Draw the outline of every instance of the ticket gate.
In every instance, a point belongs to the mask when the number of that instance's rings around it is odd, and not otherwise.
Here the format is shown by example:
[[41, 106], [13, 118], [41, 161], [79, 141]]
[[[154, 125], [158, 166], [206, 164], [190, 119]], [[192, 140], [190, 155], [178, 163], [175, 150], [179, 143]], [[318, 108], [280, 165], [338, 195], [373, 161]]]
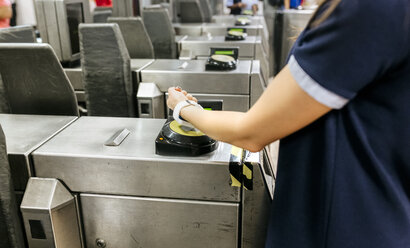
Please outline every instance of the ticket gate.
[[248, 35], [251, 36], [262, 36], [262, 38], [267, 40], [269, 38], [267, 33], [265, 33], [265, 29], [263, 25], [257, 24], [259, 25], [250, 25], [246, 26], [230, 25], [224, 23], [218, 24], [220, 23], [198, 23], [200, 24], [192, 23], [172, 23], [177, 35], [200, 36], [209, 34], [213, 36], [221, 36], [225, 35], [228, 28], [245, 28]]
[[269, 49], [269, 34], [266, 28], [262, 24], [254, 25], [241, 26], [235, 25], [230, 25], [223, 23], [201, 23], [197, 24], [193, 23], [188, 24], [184, 23], [174, 23], [173, 26], [177, 35], [200, 36], [226, 36], [228, 28], [246, 29], [247, 35], [252, 36], [261, 36], [263, 45], [265, 49]]
[[[58, 116], [36, 115], [1, 114], [0, 114], [0, 124], [4, 132], [6, 138], [7, 154], [10, 167], [10, 171], [13, 183], [11, 186], [16, 196], [17, 207], [21, 204], [24, 192], [25, 192], [27, 183], [30, 177], [34, 176], [32, 156], [32, 152], [43, 144], [71, 123], [77, 119], [77, 116]], [[15, 220], [23, 227], [22, 220], [20, 216]], [[14, 230], [18, 233], [24, 233], [23, 230]]]
[[264, 16], [260, 16], [256, 15], [257, 16], [241, 15], [214, 15], [212, 18], [212, 22], [221, 24], [222, 23], [229, 25], [235, 25], [235, 23], [237, 23], [241, 21], [245, 21], [241, 23], [244, 25], [256, 25], [260, 24], [266, 26], [266, 22], [265, 21]]
[[190, 60], [186, 61], [178, 60], [156, 60], [153, 63], [141, 70], [139, 88], [137, 95], [138, 111], [140, 117], [149, 118], [166, 118], [166, 113], [165, 100], [168, 88], [174, 86], [180, 86], [189, 92], [199, 100], [223, 100], [223, 110], [246, 112], [256, 101], [266, 88], [267, 83], [261, 73], [262, 68], [259, 61], [239, 60], [235, 70], [227, 71], [222, 71], [206, 70], [205, 65], [207, 60]]
[[[136, 95], [137, 100], [138, 116], [146, 118], [166, 118], [167, 114], [165, 110], [166, 94], [169, 87], [178, 85], [185, 89], [199, 99], [223, 100], [224, 110], [237, 111], [246, 112], [256, 101], [264, 91], [268, 83], [262, 75], [264, 74], [259, 61], [242, 60], [238, 61], [238, 68], [232, 71], [207, 71], [205, 68], [206, 60], [163, 60], [141, 59], [131, 59], [131, 65], [133, 81], [138, 85], [138, 91]], [[84, 100], [84, 87], [81, 77], [81, 68], [76, 69], [64, 69], [70, 79], [79, 101]], [[78, 80], [71, 80], [76, 76]]]
[[[253, 37], [249, 36], [243, 42], [242, 48], [239, 46], [239, 59], [246, 59], [240, 62], [241, 66], [235, 70], [227, 72], [221, 71], [217, 72], [205, 71], [205, 61], [200, 62], [173, 60], [163, 60], [131, 59], [131, 69], [133, 73], [134, 88], [138, 90], [137, 98], [140, 117], [161, 118], [165, 118], [165, 101], [164, 94], [169, 87], [182, 83], [193, 85], [199, 84], [203, 86], [192, 87], [188, 87], [187, 90], [194, 89], [189, 92], [195, 93], [200, 98], [205, 98], [214, 97], [219, 94], [218, 99], [224, 100], [225, 110], [247, 111], [250, 107], [262, 93], [268, 82], [268, 76], [267, 67], [264, 61], [249, 61], [252, 57], [257, 43], [261, 47], [260, 37]], [[219, 90], [225, 86], [212, 87], [214, 89], [204, 89], [211, 81], [220, 80], [218, 85], [222, 85], [226, 82], [232, 82], [232, 78], [237, 78], [241, 76], [242, 91]], [[79, 99], [85, 99], [80, 95], [84, 95], [84, 87], [81, 80], [81, 69], [66, 69], [69, 77], [75, 79], [73, 84]], [[170, 82], [168, 74], [173, 75], [183, 75]], [[140, 85], [141, 82], [157, 84], [154, 86]], [[218, 44], [225, 48], [228, 43], [224, 41]], [[154, 63], [157, 65], [161, 64], [161, 67], [149, 66]], [[150, 76], [150, 70], [153, 70], [154, 77]], [[207, 56], [208, 58], [210, 48], [207, 48]], [[239, 43], [230, 42], [233, 44], [241, 44]], [[148, 69], [143, 73], [143, 69]], [[196, 78], [201, 78], [200, 82]], [[166, 84], [161, 82], [166, 80]], [[105, 66], [104, 62], [101, 66]]]
[[267, 43], [267, 47], [266, 52], [269, 58], [270, 72], [269, 76], [273, 76], [273, 69], [275, 58], [275, 54], [277, 51], [273, 49], [273, 44], [274, 40], [273, 33], [273, 24], [268, 26], [264, 16], [248, 16], [240, 15], [236, 16], [230, 15], [214, 15], [211, 22], [219, 25], [223, 25], [232, 26], [241, 24], [245, 28], [255, 26], [262, 25], [263, 29], [262, 34], [258, 34], [264, 39], [266, 39]]
[[199, 36], [195, 37], [187, 37], [179, 41], [178, 46], [180, 57], [180, 59], [204, 59], [208, 58], [211, 48], [219, 47], [224, 48], [239, 48], [239, 59], [246, 60], [259, 60], [262, 70], [265, 81], [269, 81], [268, 80], [270, 74], [269, 63], [269, 59], [267, 55], [266, 49], [263, 45], [262, 38], [259, 36], [247, 36], [245, 40], [233, 41], [229, 41], [225, 40], [225, 36]]
[[[81, 117], [32, 153], [35, 173], [37, 178], [31, 178], [21, 207], [28, 236], [27, 239], [31, 248], [47, 243], [49, 247], [57, 247], [57, 242], [66, 241], [60, 247], [79, 247], [78, 242], [84, 240], [86, 247], [227, 247], [259, 248], [264, 246], [270, 204], [273, 196], [274, 178], [272, 165], [263, 152], [251, 153], [235, 148], [225, 143], [220, 143], [214, 152], [197, 157], [163, 156], [155, 154], [155, 140], [165, 121], [156, 119], [119, 118], [102, 117]], [[246, 175], [247, 184], [238, 177], [238, 171]], [[64, 235], [68, 231], [72, 239], [67, 241]], [[46, 204], [35, 199], [49, 199]], [[119, 131], [127, 129], [127, 135], [123, 135]]]
[[279, 72], [286, 64], [289, 53], [295, 41], [295, 37], [298, 37], [299, 35], [304, 29], [308, 23], [315, 11], [314, 9], [300, 10], [291, 9], [287, 10], [276, 10], [275, 16], [274, 39], [275, 68], [275, 72]]

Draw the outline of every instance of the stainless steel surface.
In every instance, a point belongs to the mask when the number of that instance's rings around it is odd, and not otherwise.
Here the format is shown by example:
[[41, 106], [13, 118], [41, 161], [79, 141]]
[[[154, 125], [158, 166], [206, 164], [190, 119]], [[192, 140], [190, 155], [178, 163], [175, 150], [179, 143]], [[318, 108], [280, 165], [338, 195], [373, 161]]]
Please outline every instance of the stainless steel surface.
[[142, 70], [151, 64], [156, 60], [153, 59], [131, 59], [130, 62], [132, 74], [132, 77], [134, 89], [138, 89], [138, 85], [141, 81], [141, 76], [140, 74], [141, 70]]
[[257, 25], [239, 26], [231, 25], [223, 23], [172, 23], [177, 35], [200, 36], [210, 34], [213, 36], [225, 36], [228, 28], [245, 28], [248, 35], [251, 36], [263, 36], [263, 38], [267, 38], [263, 32], [264, 28], [263, 25]]
[[[275, 186], [274, 181], [276, 179], [277, 173], [277, 166], [278, 162], [279, 152], [280, 141], [276, 141], [268, 145], [264, 148], [264, 163], [262, 169], [264, 173], [265, 177], [265, 181], [266, 181], [272, 198], [273, 198], [274, 190]], [[273, 183], [268, 183], [271, 182]]]
[[250, 88], [251, 86], [250, 103], [250, 107], [253, 106], [265, 90], [267, 86], [267, 83], [264, 79], [261, 73], [260, 62], [260, 61], [256, 60], [258, 61], [253, 61], [252, 66], [251, 77], [250, 83], [251, 82]]
[[192, 56], [192, 51], [186, 50], [181, 50], [179, 54], [179, 58], [177, 59], [182, 60], [191, 60]]
[[81, 67], [78, 67], [74, 68], [64, 68], [64, 72], [65, 72], [70, 82], [74, 89], [75, 90], [84, 90], [84, 84], [82, 78], [82, 69]]
[[78, 103], [85, 103], [85, 94], [84, 90], [77, 90], [79, 91], [75, 91], [75, 92], [77, 99]]
[[174, 248], [188, 247], [193, 248], [212, 248], [216, 247], [231, 248], [237, 247], [238, 237], [238, 227], [239, 203], [221, 203], [202, 201], [182, 200], [151, 198], [129, 197], [86, 194], [81, 194], [81, 200], [85, 234], [87, 242], [87, 247], [96, 247], [96, 240], [104, 240], [107, 247], [138, 247], [161, 248], [165, 247]]
[[232, 48], [239, 48], [239, 58], [248, 59], [255, 58], [256, 54], [255, 53], [255, 46], [258, 46], [255, 36], [247, 36], [246, 40], [240, 41], [225, 41], [225, 36], [216, 36], [212, 37], [202, 36], [198, 36], [196, 37], [189, 37], [179, 42], [179, 47], [180, 51], [183, 50], [188, 50], [192, 51], [193, 58], [200, 56], [209, 56], [210, 50], [211, 47]]
[[[204, 100], [223, 100], [223, 110], [246, 112], [249, 108], [259, 97], [263, 92], [266, 86], [266, 74], [262, 74], [261, 64], [258, 60], [250, 61], [242, 60], [238, 61], [238, 69], [231, 71], [205, 71], [205, 60], [192, 60], [188, 61], [168, 60], [157, 60], [141, 72], [141, 78], [142, 82], [149, 81], [154, 82], [158, 87], [160, 92], [166, 93], [169, 87], [178, 85], [192, 94], [199, 99]], [[144, 100], [143, 104], [150, 104], [148, 100]], [[150, 114], [143, 117], [151, 117]]]
[[266, 81], [268, 80], [270, 73], [271, 69], [269, 65], [269, 47], [266, 42], [263, 42], [262, 36], [248, 36], [246, 40], [240, 41], [226, 41], [224, 36], [199, 36], [195, 37], [189, 37], [179, 42], [179, 54], [183, 51], [191, 51], [191, 59], [206, 59], [209, 55], [211, 47], [228, 48], [239, 48], [239, 59], [245, 60], [252, 59], [260, 60], [262, 67], [262, 72]]
[[283, 27], [282, 42], [281, 50], [280, 67], [283, 68], [286, 64], [286, 60], [291, 49], [294, 43], [295, 39], [303, 30], [306, 26], [314, 12], [314, 10], [281, 10], [276, 14], [283, 15], [283, 24], [282, 22]]
[[80, 196], [77, 192], [77, 194], [73, 194], [75, 201], [77, 217], [77, 222], [81, 224], [77, 225], [79, 226], [80, 240], [81, 240], [82, 248], [86, 247], [85, 246], [85, 240], [83, 228], [81, 217], [80, 208], [80, 204], [79, 202]]
[[194, 92], [193, 96], [195, 97], [199, 100], [222, 100], [223, 102], [223, 110], [245, 112], [249, 110], [249, 95], [237, 95], [215, 94], [195, 94]]
[[140, 83], [138, 89], [137, 96], [138, 112], [138, 116], [142, 118], [165, 118], [165, 103], [163, 93], [160, 91], [155, 83]]
[[21, 206], [22, 213], [28, 242], [30, 248], [53, 247], [60, 248], [83, 247], [81, 240], [75, 200], [69, 191], [56, 179], [50, 179], [30, 178]]
[[239, 26], [235, 26], [222, 23], [204, 23], [202, 27], [202, 31], [203, 35], [210, 34], [213, 36], [225, 36], [227, 28], [244, 28], [249, 36], [261, 36], [262, 38], [262, 43], [264, 47], [265, 51], [269, 52], [269, 32], [267, 32], [267, 28], [266, 26], [261, 24], [255, 25]]
[[180, 35], [197, 36], [201, 36], [202, 34], [202, 23], [191, 23], [193, 24], [187, 23], [172, 23], [173, 27], [175, 30], [176, 35]]
[[123, 129], [121, 130], [120, 130], [116, 133], [110, 138], [106, 141], [104, 145], [109, 146], [119, 146], [130, 133], [131, 132], [127, 129]]
[[69, 116], [53, 116], [2, 114], [0, 114], [0, 123], [5, 134], [8, 154], [15, 190], [24, 190], [26, 186], [28, 178], [33, 175], [31, 157], [31, 153], [60, 131], [77, 119], [77, 117]]
[[61, 61], [71, 61], [79, 59], [79, 53], [73, 53], [70, 41], [70, 32], [67, 19], [66, 3], [80, 3], [82, 4], [84, 20], [85, 23], [92, 23], [92, 18], [88, 0], [35, 0], [35, 7], [36, 11], [37, 25], [41, 35], [42, 42], [50, 44]]
[[[271, 49], [270, 48], [273, 40], [271, 39], [270, 38], [270, 29], [269, 29], [266, 21], [264, 16], [243, 16], [223, 15], [216, 15], [212, 17], [212, 23], [215, 23], [220, 25], [222, 24], [231, 26], [235, 25], [236, 19], [239, 18], [244, 17], [248, 18], [251, 22], [250, 25], [242, 26], [244, 28], [256, 26], [260, 27], [263, 29], [258, 29], [258, 33], [257, 36], [261, 36], [263, 44], [265, 51], [268, 55], [269, 59], [269, 61], [273, 61], [273, 53], [271, 56]], [[269, 69], [270, 72], [273, 69]], [[249, 35], [253, 35], [251, 34], [249, 33]]]
[[275, 24], [276, 12], [276, 8], [270, 5], [268, 1], [269, 0], [264, 0], [264, 17], [266, 21], [266, 27], [268, 36], [269, 55], [269, 59], [270, 71], [271, 75], [269, 75], [270, 77], [274, 75], [275, 71], [275, 55], [274, 40]]
[[[251, 61], [238, 61], [237, 69], [230, 71], [205, 71], [205, 65], [206, 61], [202, 60], [181, 61], [175, 60], [157, 60], [145, 69], [141, 71], [141, 76], [142, 82], [154, 82], [162, 92], [166, 92], [170, 86], [178, 85], [189, 92], [194, 93], [207, 93], [230, 94], [241, 94], [245, 95], [249, 94], [249, 75], [251, 67]], [[182, 63], [189, 63], [185, 68], [181, 68]]]
[[[239, 201], [239, 189], [229, 186], [229, 162], [231, 146], [220, 142], [218, 149], [212, 153], [197, 157], [178, 157], [160, 156], [155, 154], [155, 140], [165, 121], [157, 119], [108, 118], [98, 117], [80, 117], [79, 119], [33, 153], [34, 168], [38, 177], [59, 178], [74, 192], [88, 192], [137, 196], [160, 197], [237, 202]], [[113, 135], [120, 128], [126, 128], [132, 132], [119, 147], [108, 147], [103, 145], [105, 140]]]
[[[255, 45], [255, 59], [259, 60], [261, 65], [261, 72], [265, 81], [268, 81], [269, 77], [271, 74], [271, 68], [269, 65], [269, 53], [261, 46], [257, 45], [256, 47]], [[257, 37], [258, 41], [261, 41], [260, 36]]]
[[139, 71], [141, 70], [155, 61], [154, 59], [131, 59], [130, 62], [131, 66], [131, 70], [135, 71]]
[[102, 239], [97, 239], [96, 242], [97, 247], [105, 248], [106, 246], [106, 241]]
[[263, 169], [266, 166], [271, 166], [263, 164], [268, 162], [263, 159], [263, 153], [250, 153], [245, 161], [253, 165], [253, 191], [243, 189], [242, 216], [242, 248], [261, 248], [265, 247], [265, 243], [270, 212], [271, 211], [272, 195], [270, 194], [272, 185], [274, 185], [274, 181], [272, 177], [269, 177]]
[[263, 16], [247, 16], [235, 15], [214, 15], [212, 18], [212, 23], [223, 23], [229, 25], [235, 25], [236, 19], [239, 18], [244, 17], [248, 18], [251, 22], [250, 25], [254, 25], [263, 24], [262, 20]]
[[263, 26], [261, 25], [260, 25], [238, 26], [225, 24], [226, 23], [217, 24], [219, 23], [204, 23], [202, 26], [202, 30], [203, 34], [209, 33], [213, 36], [225, 36], [228, 28], [242, 28], [246, 29], [246, 33], [250, 36], [257, 36], [262, 35]]
[[[223, 104], [222, 106], [222, 110], [230, 111], [234, 111], [245, 112], [249, 110], [249, 105], [250, 99], [249, 95], [239, 95], [217, 94], [199, 94], [193, 93], [192, 95], [195, 97], [199, 100], [222, 100]], [[166, 93], [166, 99], [168, 99], [168, 93]]]
[[207, 35], [216, 36], [225, 36], [228, 28], [245, 28], [248, 35], [251, 36], [261, 36], [262, 45], [266, 53], [270, 54], [270, 49], [269, 34], [265, 26], [261, 24], [257, 25], [239, 26], [231, 25], [223, 23], [187, 23], [189, 24], [183, 23], [174, 23], [173, 26], [175, 30], [177, 35], [200, 36], [209, 36]]
[[185, 35], [175, 35], [175, 42], [177, 43], [187, 38], [189, 36]]

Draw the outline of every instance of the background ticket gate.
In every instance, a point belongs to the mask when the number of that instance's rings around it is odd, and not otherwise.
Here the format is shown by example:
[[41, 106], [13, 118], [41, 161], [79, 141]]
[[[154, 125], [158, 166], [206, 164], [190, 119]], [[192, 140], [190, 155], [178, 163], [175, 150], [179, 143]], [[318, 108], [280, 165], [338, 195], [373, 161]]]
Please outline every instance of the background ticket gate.
[[[173, 157], [156, 155], [154, 142], [165, 120], [152, 119], [81, 117], [33, 153], [34, 166], [37, 178], [31, 178], [23, 201], [22, 208], [26, 230], [30, 230], [28, 238], [30, 247], [40, 247], [38, 237], [49, 238], [54, 236], [54, 248], [59, 241], [60, 230], [70, 230], [71, 242], [81, 241], [83, 232], [86, 247], [251, 247], [263, 247], [266, 233], [267, 216], [273, 192], [274, 179], [271, 164], [263, 152], [238, 154], [238, 150], [227, 144], [220, 143], [217, 150], [211, 153], [197, 157]], [[242, 187], [231, 187], [233, 181], [231, 167], [245, 165], [252, 170], [252, 189], [247, 190]], [[129, 134], [119, 139], [112, 135], [123, 129], [130, 130]], [[32, 199], [51, 199], [47, 204], [37, 202]], [[80, 220], [76, 224], [75, 213]], [[45, 191], [46, 196], [37, 196]], [[57, 247], [79, 247], [63, 245]], [[71, 221], [63, 221], [69, 217]], [[33, 234], [37, 239], [33, 240]]]
[[269, 77], [270, 71], [268, 63], [269, 62], [268, 53], [266, 52], [268, 48], [264, 46], [261, 36], [248, 36], [245, 40], [239, 41], [226, 41], [224, 36], [216, 36], [212, 37], [202, 36], [195, 37], [186, 37], [178, 42], [178, 46], [180, 57], [180, 59], [205, 59], [209, 57], [211, 48], [239, 48], [239, 60], [259, 60], [260, 62], [264, 78], [267, 81]]
[[269, 35], [266, 28], [262, 25], [251, 25], [245, 26], [229, 25], [222, 23], [201, 23], [197, 24], [191, 23], [192, 24], [180, 23], [174, 23], [173, 26], [177, 35], [200, 36], [205, 36], [209, 35], [214, 36], [225, 36], [228, 28], [233, 28], [246, 29], [246, 33], [250, 36], [262, 36], [262, 42], [264, 42], [264, 46], [268, 46], [269, 39]]

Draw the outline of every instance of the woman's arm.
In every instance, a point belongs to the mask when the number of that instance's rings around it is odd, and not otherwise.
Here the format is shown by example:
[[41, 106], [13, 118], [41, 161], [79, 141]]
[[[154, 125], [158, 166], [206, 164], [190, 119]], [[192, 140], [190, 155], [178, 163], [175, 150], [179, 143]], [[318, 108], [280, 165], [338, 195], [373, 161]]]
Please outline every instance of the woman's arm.
[[12, 10], [10, 6], [0, 6], [0, 19], [10, 19], [12, 16]]
[[[184, 107], [181, 111], [181, 116], [207, 135], [217, 140], [220, 140], [251, 151], [258, 151], [268, 144], [284, 137], [308, 125], [331, 110], [332, 109], [318, 102], [301, 89], [292, 76], [287, 66], [275, 77], [266, 90], [251, 109], [247, 113], [223, 111], [210, 111], [202, 110], [193, 106]], [[168, 106], [173, 109], [178, 102], [186, 99], [185, 94], [178, 91], [171, 87], [169, 90]]]

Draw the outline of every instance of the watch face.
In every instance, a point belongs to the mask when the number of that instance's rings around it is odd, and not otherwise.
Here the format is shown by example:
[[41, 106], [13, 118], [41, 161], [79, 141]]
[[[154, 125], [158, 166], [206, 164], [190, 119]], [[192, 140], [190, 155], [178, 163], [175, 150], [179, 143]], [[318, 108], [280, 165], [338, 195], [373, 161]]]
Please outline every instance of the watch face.
[[211, 58], [216, 61], [220, 62], [224, 62], [227, 63], [235, 61], [235, 60], [232, 56], [224, 55], [212, 55]]

